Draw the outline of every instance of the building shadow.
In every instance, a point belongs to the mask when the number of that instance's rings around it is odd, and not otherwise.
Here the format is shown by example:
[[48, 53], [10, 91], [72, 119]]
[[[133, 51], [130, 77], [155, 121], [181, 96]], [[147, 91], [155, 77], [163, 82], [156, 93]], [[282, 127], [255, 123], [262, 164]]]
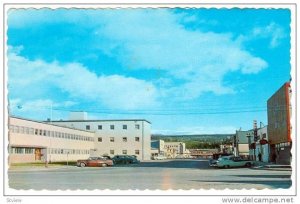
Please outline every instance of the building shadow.
[[[221, 183], [228, 184], [245, 184], [245, 188], [250, 184], [262, 185], [266, 185], [270, 187], [268, 188], [276, 189], [280, 188], [287, 189], [291, 187], [292, 185], [292, 181], [290, 180], [281, 181], [277, 180], [258, 180], [249, 179], [245, 180], [190, 180], [196, 182], [211, 183], [215, 183], [216, 185]], [[235, 189], [239, 189], [237, 188], [232, 188]], [[232, 189], [229, 187], [228, 187], [228, 188]]]
[[208, 160], [198, 159], [173, 159], [173, 160], [153, 161], [141, 162], [137, 164], [119, 165], [115, 165], [115, 167], [126, 167], [139, 168], [144, 167], [163, 168], [181, 168], [200, 169], [208, 169], [210, 168]]
[[291, 178], [291, 175], [265, 175], [261, 174], [263, 175], [235, 175], [233, 176], [238, 177], [253, 178]]

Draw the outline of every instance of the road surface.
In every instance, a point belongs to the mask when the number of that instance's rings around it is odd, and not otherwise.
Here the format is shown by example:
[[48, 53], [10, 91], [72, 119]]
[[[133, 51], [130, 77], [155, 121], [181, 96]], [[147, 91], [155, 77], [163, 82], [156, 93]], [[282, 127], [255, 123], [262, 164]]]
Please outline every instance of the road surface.
[[9, 186], [14, 189], [55, 190], [59, 189], [63, 190], [68, 189], [86, 189], [90, 190], [97, 189], [119, 189], [123, 190], [134, 189], [138, 189], [142, 190], [147, 189], [159, 189], [163, 190], [170, 189], [182, 189], [186, 190], [191, 189], [222, 189], [226, 188], [233, 189], [252, 188], [259, 189], [270, 188], [268, 189], [287, 188], [291, 187], [291, 171], [279, 171], [257, 170], [248, 168], [216, 169], [209, 167], [207, 160], [193, 159], [180, 159], [176, 160], [150, 161], [138, 164], [109, 167], [84, 167], [84, 168], [72, 166], [56, 169], [24, 170], [16, 170], [8, 172], [9, 182]]

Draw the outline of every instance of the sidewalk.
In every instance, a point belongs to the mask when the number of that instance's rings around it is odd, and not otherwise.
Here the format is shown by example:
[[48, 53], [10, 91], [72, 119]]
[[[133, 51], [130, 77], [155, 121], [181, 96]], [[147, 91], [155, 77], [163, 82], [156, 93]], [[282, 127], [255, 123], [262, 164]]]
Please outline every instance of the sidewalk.
[[291, 165], [286, 165], [270, 163], [255, 161], [253, 166], [252, 169], [260, 170], [264, 170], [281, 171], [292, 171]]
[[8, 168], [9, 173], [10, 172], [33, 171], [49, 171], [53, 170], [62, 169], [73, 168], [77, 166], [57, 165], [48, 165], [47, 167], [45, 166], [12, 166]]

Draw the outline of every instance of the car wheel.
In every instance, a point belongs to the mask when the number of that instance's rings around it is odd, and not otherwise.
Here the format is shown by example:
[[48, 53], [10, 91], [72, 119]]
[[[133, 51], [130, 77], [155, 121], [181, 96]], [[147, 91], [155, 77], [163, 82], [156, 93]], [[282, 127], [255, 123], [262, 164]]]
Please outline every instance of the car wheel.
[[224, 168], [228, 169], [230, 166], [229, 165], [225, 165]]
[[108, 164], [104, 163], [100, 166], [105, 167], [107, 167], [107, 165]]
[[81, 168], [82, 167], [85, 167], [87, 165], [84, 163], [80, 163]]
[[250, 164], [249, 162], [244, 165], [247, 167], [251, 167], [251, 162]]

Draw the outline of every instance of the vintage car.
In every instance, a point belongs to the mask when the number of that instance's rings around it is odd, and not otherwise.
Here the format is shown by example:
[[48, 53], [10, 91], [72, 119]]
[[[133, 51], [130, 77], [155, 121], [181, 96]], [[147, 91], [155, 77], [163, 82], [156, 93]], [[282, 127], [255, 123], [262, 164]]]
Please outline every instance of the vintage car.
[[160, 155], [156, 156], [152, 159], [157, 160], [163, 160], [167, 159], [167, 157], [163, 155]]
[[113, 157], [112, 160], [113, 160], [115, 164], [132, 164], [141, 162], [135, 157], [137, 156], [123, 155], [117, 155]]
[[247, 160], [245, 160], [240, 157], [228, 156], [223, 156], [225, 157], [220, 157], [217, 161], [217, 167], [222, 168], [239, 167], [251, 167], [253, 165], [253, 161]]
[[100, 167], [113, 166], [114, 163], [113, 162], [111, 159], [108, 159], [104, 157], [89, 157], [88, 159], [84, 160], [77, 160], [77, 166], [80, 167], [87, 167], [85, 166], [92, 167]]

